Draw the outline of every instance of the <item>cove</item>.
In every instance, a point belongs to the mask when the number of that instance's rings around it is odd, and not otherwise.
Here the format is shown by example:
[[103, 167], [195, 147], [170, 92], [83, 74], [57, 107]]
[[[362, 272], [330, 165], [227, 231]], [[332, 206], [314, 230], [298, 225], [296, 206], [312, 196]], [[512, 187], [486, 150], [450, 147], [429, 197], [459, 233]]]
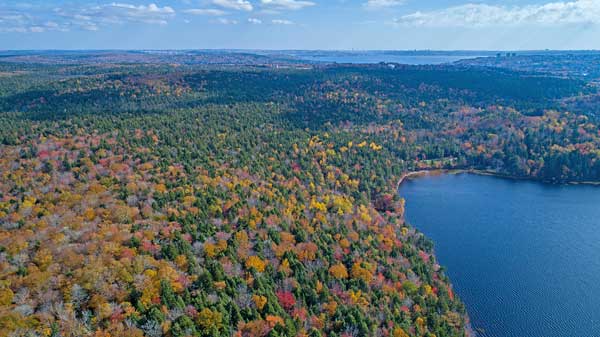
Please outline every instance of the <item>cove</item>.
[[468, 174], [447, 174], [405, 180], [399, 188], [400, 195], [406, 199], [406, 220], [433, 240], [438, 261], [445, 267], [455, 289], [465, 304], [477, 336], [490, 337], [585, 337], [600, 336], [600, 186], [560, 186]]

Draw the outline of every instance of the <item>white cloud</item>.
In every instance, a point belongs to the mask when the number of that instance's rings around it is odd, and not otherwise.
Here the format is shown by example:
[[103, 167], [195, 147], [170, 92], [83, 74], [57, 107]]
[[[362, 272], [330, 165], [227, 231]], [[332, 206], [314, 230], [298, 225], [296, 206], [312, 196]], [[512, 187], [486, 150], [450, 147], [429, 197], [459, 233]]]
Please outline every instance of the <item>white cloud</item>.
[[67, 7], [38, 7], [18, 5], [11, 7], [0, 5], [0, 32], [7, 32], [40, 33], [50, 31], [68, 31], [74, 28], [90, 31], [97, 31], [103, 26], [127, 23], [140, 23], [166, 25], [176, 14], [175, 10], [168, 6], [161, 7], [153, 3], [146, 5], [134, 5], [126, 3], [114, 2], [102, 5], [75, 5]]
[[509, 25], [549, 25], [572, 24], [600, 24], [600, 0], [577, 0], [569, 2], [554, 2], [538, 5], [516, 6], [511, 7], [481, 4], [466, 4], [435, 11], [417, 12], [395, 19], [394, 23], [399, 25], [433, 27], [475, 27]]
[[4, 9], [0, 8], [0, 32], [28, 32], [30, 27], [34, 24], [33, 20], [29, 17], [24, 14], [14, 10], [8, 9]]
[[248, 23], [255, 24], [262, 24], [262, 20], [255, 18], [248, 18]]
[[299, 0], [261, 0], [261, 4], [265, 6], [277, 9], [288, 10], [297, 10], [316, 5], [317, 4], [311, 1]]
[[280, 15], [282, 12], [280, 10], [268, 9], [262, 9], [257, 13], [265, 15]]
[[220, 16], [228, 14], [227, 12], [222, 10], [216, 9], [187, 9], [189, 10], [184, 10], [184, 13], [194, 15], [201, 15], [216, 16]]
[[58, 8], [54, 9], [54, 15], [60, 17], [63, 25], [90, 31], [98, 31], [104, 26], [128, 23], [137, 23], [166, 25], [176, 14], [175, 10], [168, 6], [160, 7], [155, 4], [143, 5], [134, 5], [123, 3], [109, 3], [111, 4], [83, 7]]
[[272, 21], [271, 19], [271, 23], [277, 25], [292, 25], [295, 23], [289, 20], [279, 19], [273, 19]]
[[225, 8], [236, 10], [246, 11], [250, 11], [254, 10], [252, 5], [249, 1], [245, 0], [214, 0], [211, 2], [215, 5]]
[[88, 23], [90, 24], [84, 24], [80, 25], [80, 28], [84, 30], [91, 31], [98, 31], [100, 29], [98, 25], [93, 23]]
[[132, 22], [137, 22], [162, 25], [167, 24], [167, 20], [175, 15], [175, 10], [169, 6], [159, 7], [155, 4], [143, 5], [138, 6], [124, 3], [112, 3], [105, 5], [97, 6], [86, 9], [81, 14], [102, 21], [115, 23]]
[[367, 2], [363, 4], [364, 7], [370, 9], [378, 9], [394, 7], [399, 6], [404, 4], [406, 2], [403, 0], [368, 0]]
[[12, 9], [0, 8], [0, 32], [17, 33], [40, 33], [48, 31], [66, 31], [69, 29], [65, 24], [41, 18], [26, 11], [20, 11], [16, 9]]
[[30, 31], [26, 28], [20, 27], [4, 27], [4, 26], [0, 28], [0, 32], [5, 33], [26, 33]]
[[238, 21], [236, 20], [224, 18], [219, 18], [210, 22], [220, 24], [227, 25], [233, 25], [238, 24]]
[[15, 12], [10, 11], [6, 11], [4, 12], [0, 12], [0, 22], [21, 22], [26, 20], [27, 19], [25, 15]]

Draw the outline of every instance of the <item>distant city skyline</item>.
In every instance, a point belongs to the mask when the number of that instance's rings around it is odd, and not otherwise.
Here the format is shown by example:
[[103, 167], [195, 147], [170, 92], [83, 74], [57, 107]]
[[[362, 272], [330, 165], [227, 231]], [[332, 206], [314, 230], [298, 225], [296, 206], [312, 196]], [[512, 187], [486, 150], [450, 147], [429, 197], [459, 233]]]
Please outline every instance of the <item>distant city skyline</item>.
[[547, 0], [505, 1], [419, 0], [200, 0], [138, 1], [134, 0], [106, 1], [94, 1], [32, 0], [28, 1], [0, 0], [0, 50], [37, 49], [254, 49], [287, 50], [291, 49], [332, 50], [536, 50], [550, 49], [561, 50], [600, 49], [600, 0], [551, 1]]

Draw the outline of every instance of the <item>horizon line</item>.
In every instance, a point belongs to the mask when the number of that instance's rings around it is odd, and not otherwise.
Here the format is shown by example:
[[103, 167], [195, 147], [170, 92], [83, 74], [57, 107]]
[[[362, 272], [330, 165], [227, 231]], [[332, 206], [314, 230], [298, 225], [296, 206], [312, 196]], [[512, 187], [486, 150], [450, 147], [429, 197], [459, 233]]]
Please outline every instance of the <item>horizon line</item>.
[[89, 52], [116, 51], [126, 52], [129, 51], [286, 51], [290, 52], [297, 51], [328, 52], [490, 52], [488, 53], [497, 52], [600, 52], [600, 49], [496, 49], [407, 49], [317, 49], [288, 49], [266, 48], [170, 48], [172, 49], [150, 48], [129, 49], [123, 48], [108, 48], [76, 49], [62, 48], [50, 49], [0, 49], [0, 53], [7, 52]]

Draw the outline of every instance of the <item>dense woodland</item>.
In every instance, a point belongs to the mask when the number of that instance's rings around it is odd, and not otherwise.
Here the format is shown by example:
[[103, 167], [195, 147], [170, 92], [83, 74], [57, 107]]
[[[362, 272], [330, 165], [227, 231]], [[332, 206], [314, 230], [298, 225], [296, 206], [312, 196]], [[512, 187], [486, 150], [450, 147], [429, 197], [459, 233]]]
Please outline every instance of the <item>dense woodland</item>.
[[0, 62], [0, 301], [0, 336], [427, 336], [468, 336], [467, 313], [433, 254], [432, 242], [403, 221], [404, 202], [396, 193], [397, 181], [405, 172], [421, 169], [450, 168], [478, 169], [511, 176], [557, 182], [600, 180], [600, 134], [596, 113], [585, 104], [596, 97], [596, 87], [581, 80], [471, 67], [378, 65], [362, 66], [321, 65], [271, 69], [263, 67], [208, 67], [160, 64], [28, 64]]
[[545, 73], [563, 77], [573, 77], [598, 82], [600, 79], [600, 53], [593, 51], [549, 51], [540, 53], [523, 52], [515, 53], [498, 53], [496, 57], [483, 57], [460, 60], [457, 64], [473, 66], [493, 67], [532, 72]]

